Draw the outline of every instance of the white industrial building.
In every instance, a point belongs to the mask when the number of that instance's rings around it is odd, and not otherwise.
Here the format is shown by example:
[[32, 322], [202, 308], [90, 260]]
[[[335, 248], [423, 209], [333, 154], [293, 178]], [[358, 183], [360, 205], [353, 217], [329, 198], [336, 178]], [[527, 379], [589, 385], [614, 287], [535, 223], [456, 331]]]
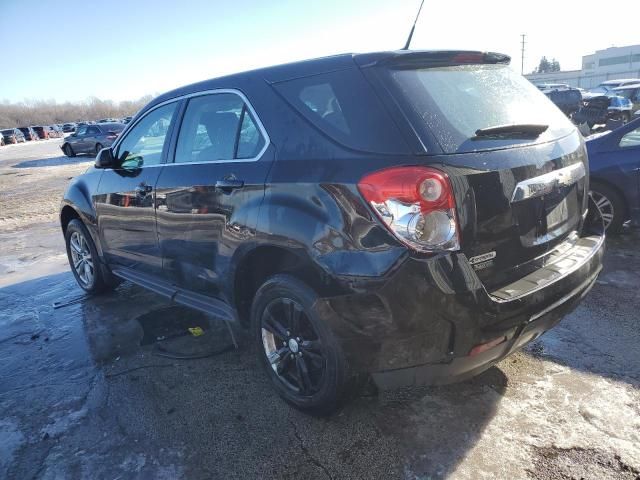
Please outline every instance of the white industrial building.
[[529, 74], [524, 76], [534, 83], [566, 83], [572, 86], [588, 89], [596, 86], [606, 80], [626, 78], [640, 78], [640, 45], [619, 47], [611, 47], [582, 57], [582, 70], [577, 70], [538, 74]]

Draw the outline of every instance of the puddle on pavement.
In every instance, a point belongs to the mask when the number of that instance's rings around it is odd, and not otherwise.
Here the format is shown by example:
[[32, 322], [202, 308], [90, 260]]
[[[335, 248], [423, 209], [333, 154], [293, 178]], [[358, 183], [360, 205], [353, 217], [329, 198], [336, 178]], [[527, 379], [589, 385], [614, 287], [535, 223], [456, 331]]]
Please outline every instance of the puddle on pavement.
[[209, 318], [203, 313], [180, 306], [170, 306], [164, 308], [151, 311], [137, 317], [137, 321], [142, 328], [143, 334], [140, 342], [140, 346], [154, 345], [155, 354], [175, 358], [202, 358], [228, 350], [233, 343], [226, 325], [221, 321]]
[[183, 307], [175, 306], [170, 306], [165, 308], [154, 310], [139, 316], [137, 320], [141, 326], [143, 331], [143, 336], [140, 342], [141, 346], [153, 344], [159, 341], [164, 341], [190, 335], [189, 328], [200, 328], [205, 332], [210, 329], [209, 320], [204, 314]]

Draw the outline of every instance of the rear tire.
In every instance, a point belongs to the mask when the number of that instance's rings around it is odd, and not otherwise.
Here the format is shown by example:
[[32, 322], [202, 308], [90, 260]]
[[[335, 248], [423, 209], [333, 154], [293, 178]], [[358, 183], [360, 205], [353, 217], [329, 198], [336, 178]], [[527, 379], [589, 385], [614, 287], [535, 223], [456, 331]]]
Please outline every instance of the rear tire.
[[76, 155], [71, 146], [68, 143], [64, 145], [63, 150], [64, 154], [68, 157], [75, 157]]
[[89, 294], [96, 294], [114, 289], [120, 282], [109, 271], [102, 263], [98, 255], [96, 248], [88, 231], [82, 222], [78, 219], [72, 219], [66, 228], [65, 235], [66, 249], [71, 270], [79, 286]]
[[594, 201], [600, 210], [602, 215], [605, 227], [607, 233], [616, 234], [621, 232], [623, 225], [626, 220], [626, 205], [620, 194], [612, 188], [604, 184], [593, 182], [591, 186], [591, 193]]
[[349, 391], [352, 380], [344, 354], [338, 341], [318, 310], [319, 297], [313, 290], [302, 282], [288, 275], [277, 275], [268, 279], [258, 290], [254, 298], [251, 310], [251, 322], [259, 363], [264, 369], [277, 393], [286, 401], [301, 410], [320, 415], [330, 414], [339, 407]]

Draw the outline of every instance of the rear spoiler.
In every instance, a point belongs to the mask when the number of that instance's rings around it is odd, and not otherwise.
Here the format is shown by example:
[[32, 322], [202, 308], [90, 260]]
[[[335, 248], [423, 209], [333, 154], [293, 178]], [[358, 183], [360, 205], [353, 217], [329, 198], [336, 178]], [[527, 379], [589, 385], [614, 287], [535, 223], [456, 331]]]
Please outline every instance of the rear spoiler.
[[413, 51], [399, 50], [401, 51], [383, 52], [368, 54], [362, 54], [354, 56], [355, 62], [362, 68], [377, 66], [392, 66], [395, 68], [429, 68], [470, 64], [501, 64], [508, 65], [512, 59], [507, 55], [493, 52], [467, 51]]

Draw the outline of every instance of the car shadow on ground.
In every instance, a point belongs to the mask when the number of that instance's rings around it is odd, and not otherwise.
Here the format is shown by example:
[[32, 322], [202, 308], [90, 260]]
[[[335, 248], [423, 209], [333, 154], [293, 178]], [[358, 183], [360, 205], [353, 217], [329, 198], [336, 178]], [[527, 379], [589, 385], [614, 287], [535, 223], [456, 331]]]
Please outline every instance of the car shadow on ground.
[[17, 164], [13, 165], [13, 168], [29, 168], [46, 167], [59, 166], [93, 161], [95, 157], [92, 155], [79, 154], [75, 157], [68, 157], [63, 155], [58, 157], [53, 157], [44, 159], [30, 160], [23, 161]]
[[628, 229], [622, 236], [608, 236], [603, 269], [595, 285], [575, 311], [562, 320], [560, 324], [523, 350], [535, 357], [549, 360], [574, 369], [624, 382], [636, 387], [640, 387], [640, 358], [638, 346], [640, 342], [640, 325], [638, 291], [640, 284], [640, 254], [637, 247], [640, 236], [640, 231]]
[[[186, 308], [173, 306], [163, 298], [125, 282], [113, 293], [90, 298], [82, 293], [69, 272], [45, 277], [0, 289], [0, 414], [0, 420], [10, 418], [19, 433], [9, 445], [9, 478], [70, 477], [77, 471], [91, 471], [94, 478], [134, 475], [197, 478], [446, 478], [472, 449], [495, 414], [508, 384], [503, 371], [494, 367], [470, 382], [426, 389], [415, 388], [355, 398], [340, 411], [325, 419], [302, 414], [278, 398], [258, 366], [246, 336], [240, 333], [240, 349], [229, 351], [230, 337], [225, 325]], [[204, 335], [187, 334], [187, 327], [200, 327]], [[180, 360], [180, 356], [207, 358]]]

